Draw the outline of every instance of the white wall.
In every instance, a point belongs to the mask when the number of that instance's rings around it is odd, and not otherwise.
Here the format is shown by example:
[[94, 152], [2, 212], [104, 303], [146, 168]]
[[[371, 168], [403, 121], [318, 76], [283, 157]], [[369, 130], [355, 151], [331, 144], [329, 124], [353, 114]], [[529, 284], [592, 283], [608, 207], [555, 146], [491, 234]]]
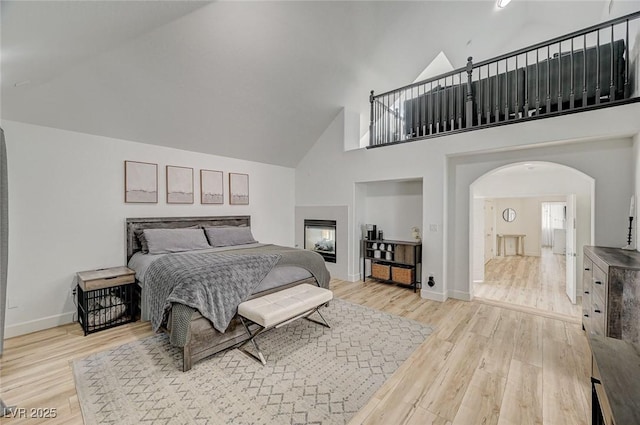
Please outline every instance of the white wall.
[[[8, 152], [9, 214], [10, 233], [9, 238], [8, 298], [10, 307], [6, 312], [6, 337], [58, 325], [71, 321], [74, 308], [69, 292], [76, 271], [121, 265], [125, 262], [125, 217], [237, 215], [251, 215], [253, 234], [258, 241], [294, 246], [294, 169], [101, 137], [3, 120]], [[159, 204], [124, 204], [124, 159], [158, 163]], [[165, 165], [193, 166], [196, 201], [193, 205], [168, 205], [165, 201]], [[225, 205], [200, 205], [199, 200], [199, 169], [223, 170], [225, 174]], [[229, 206], [228, 201], [228, 172], [248, 173], [250, 177], [250, 204], [246, 206]]]
[[[546, 197], [508, 198], [495, 199], [497, 214], [498, 214], [496, 230], [498, 234], [524, 234], [525, 256], [541, 256], [541, 206], [543, 202], [565, 202], [566, 196], [548, 196]], [[507, 208], [513, 208], [516, 212], [516, 219], [512, 222], [507, 222], [502, 217], [502, 211]], [[516, 251], [513, 237], [504, 242], [507, 247], [506, 252], [511, 255]]]
[[[618, 240], [615, 235], [626, 205], [627, 213], [633, 175], [631, 168], [632, 150], [629, 137], [640, 130], [640, 103], [470, 132], [381, 148], [344, 151], [344, 117], [339, 114], [296, 168], [296, 205], [347, 205], [354, 211], [350, 217], [350, 274], [357, 270], [358, 242], [363, 218], [355, 201], [363, 196], [355, 184], [378, 180], [423, 179], [423, 280], [431, 272], [437, 281], [434, 288], [423, 288], [422, 296], [442, 300], [449, 296], [469, 297], [469, 185], [477, 178], [494, 168], [526, 158], [534, 160], [540, 155], [546, 160], [566, 164], [596, 178], [596, 244], [611, 244]], [[467, 162], [471, 168], [458, 177], [457, 158], [464, 158], [460, 164]], [[621, 135], [627, 137], [624, 141], [610, 142]], [[545, 146], [543, 151], [529, 149], [537, 145]], [[604, 139], [602, 144], [589, 143], [594, 139]], [[496, 156], [487, 158], [485, 153], [494, 151]], [[561, 145], [557, 141], [580, 141]], [[611, 142], [613, 149], [606, 149]], [[477, 168], [472, 165], [481, 161]]]
[[423, 206], [422, 197], [422, 181], [406, 181], [402, 182], [386, 181], [384, 182], [373, 182], [364, 184], [366, 188], [366, 197], [364, 205], [364, 218], [367, 223], [376, 224], [378, 231], [382, 230], [385, 239], [398, 240], [413, 240], [411, 231], [412, 227], [422, 228], [422, 210]]

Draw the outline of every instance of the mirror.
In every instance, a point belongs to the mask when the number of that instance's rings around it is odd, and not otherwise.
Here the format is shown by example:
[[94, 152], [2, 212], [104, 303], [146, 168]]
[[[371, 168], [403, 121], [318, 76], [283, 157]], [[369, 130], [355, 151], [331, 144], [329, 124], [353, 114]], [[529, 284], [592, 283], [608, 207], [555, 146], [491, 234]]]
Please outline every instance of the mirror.
[[506, 208], [503, 212], [502, 215], [503, 219], [508, 222], [512, 222], [514, 221], [516, 217], [516, 213], [514, 209], [510, 208]]

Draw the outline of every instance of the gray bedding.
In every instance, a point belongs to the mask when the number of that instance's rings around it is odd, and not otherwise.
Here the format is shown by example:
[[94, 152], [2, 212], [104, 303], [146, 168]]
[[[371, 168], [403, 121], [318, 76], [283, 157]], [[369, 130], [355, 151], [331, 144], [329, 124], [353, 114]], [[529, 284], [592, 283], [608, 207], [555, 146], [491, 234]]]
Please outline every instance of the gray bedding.
[[247, 299], [253, 290], [282, 257], [278, 254], [240, 254], [236, 252], [210, 253], [211, 252], [164, 256], [152, 263], [147, 270], [147, 294], [152, 327], [156, 332], [165, 321], [172, 304], [177, 303], [189, 306], [196, 309], [213, 324], [214, 328], [220, 332], [224, 332], [235, 314], [240, 303]]
[[[151, 319], [155, 330], [162, 325], [172, 305], [181, 306], [173, 309], [173, 315], [180, 314], [178, 318], [172, 316], [172, 323], [182, 323], [190, 319], [195, 309], [212, 322], [215, 328], [222, 333], [237, 310], [237, 305], [252, 294], [265, 290], [264, 285], [265, 276], [271, 276], [272, 281], [269, 287], [290, 283], [313, 275], [321, 287], [328, 287], [330, 277], [323, 260], [318, 254], [308, 251], [271, 245], [254, 244], [233, 249], [219, 249], [205, 250], [189, 253], [133, 257], [129, 265], [136, 270], [137, 274], [144, 283], [143, 292], [153, 313]], [[177, 331], [173, 328], [171, 339], [175, 345], [182, 346], [186, 340], [185, 330]], [[277, 283], [277, 277], [286, 279]], [[292, 272], [297, 277], [291, 280]], [[148, 257], [156, 257], [150, 262]]]
[[[294, 265], [285, 265], [277, 264], [265, 277], [255, 289], [254, 293], [260, 292], [275, 288], [284, 284], [298, 281], [312, 277], [311, 273], [307, 269]], [[149, 307], [146, 300], [145, 277], [146, 272], [151, 263], [167, 254], [150, 255], [138, 252], [133, 255], [128, 264], [129, 267], [136, 272], [136, 278], [141, 288], [141, 314], [142, 320], [150, 320], [149, 313]], [[269, 245], [257, 243], [238, 246], [213, 248], [205, 250], [192, 251], [181, 253], [171, 254], [174, 255], [180, 255], [192, 252], [219, 252], [243, 250], [264, 247]]]

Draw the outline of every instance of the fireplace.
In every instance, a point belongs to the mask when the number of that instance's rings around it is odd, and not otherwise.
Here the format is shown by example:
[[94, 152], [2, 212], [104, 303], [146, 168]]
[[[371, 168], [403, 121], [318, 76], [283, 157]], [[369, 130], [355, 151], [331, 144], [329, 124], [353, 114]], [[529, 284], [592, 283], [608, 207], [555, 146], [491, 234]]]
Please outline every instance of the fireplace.
[[318, 253], [323, 256], [326, 262], [336, 263], [336, 220], [310, 220], [304, 219], [304, 248]]

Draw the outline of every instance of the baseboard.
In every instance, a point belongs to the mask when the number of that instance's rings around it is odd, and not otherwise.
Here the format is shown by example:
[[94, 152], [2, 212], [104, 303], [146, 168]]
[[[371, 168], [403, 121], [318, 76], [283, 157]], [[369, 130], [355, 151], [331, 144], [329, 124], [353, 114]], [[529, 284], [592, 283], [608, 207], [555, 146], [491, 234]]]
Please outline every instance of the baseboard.
[[361, 277], [361, 273], [357, 273], [355, 274], [348, 274], [348, 281], [351, 282], [355, 282], [361, 280], [362, 276]]
[[431, 291], [427, 289], [422, 288], [420, 293], [422, 298], [440, 302], [442, 302], [446, 301], [447, 297], [445, 294], [437, 292]]
[[33, 320], [12, 325], [5, 326], [5, 339], [55, 327], [73, 322], [75, 311], [55, 315]]
[[471, 296], [469, 292], [454, 290], [451, 294], [450, 293], [451, 297], [459, 300], [467, 301], [471, 301]]

